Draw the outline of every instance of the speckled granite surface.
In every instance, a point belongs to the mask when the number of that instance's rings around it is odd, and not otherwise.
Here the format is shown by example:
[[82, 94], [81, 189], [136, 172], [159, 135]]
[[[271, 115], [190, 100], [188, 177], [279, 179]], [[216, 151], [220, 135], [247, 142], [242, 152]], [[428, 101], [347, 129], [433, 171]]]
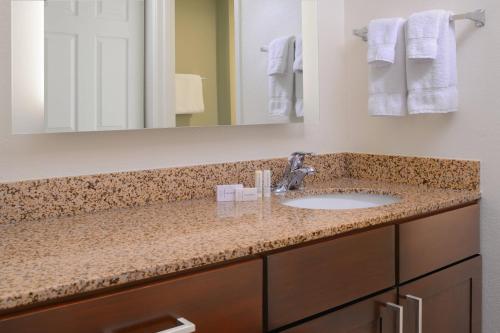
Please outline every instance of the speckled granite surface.
[[[54, 217], [73, 216], [119, 208], [138, 207], [158, 203], [213, 197], [215, 184], [243, 183], [247, 186], [253, 186], [255, 169], [272, 169], [274, 183], [278, 180], [286, 164], [286, 158], [278, 159], [251, 161], [200, 166], [86, 176], [39, 180], [0, 184], [0, 224], [21, 221], [41, 220]], [[479, 162], [453, 160], [344, 153], [313, 156], [307, 159], [307, 165], [314, 166], [319, 173], [306, 181], [310, 184], [321, 184], [333, 178], [344, 177], [387, 181], [410, 184], [424, 184], [435, 187], [444, 188], [477, 190], [479, 186]]]
[[352, 153], [345, 153], [344, 155], [346, 166], [346, 173], [344, 176], [352, 178], [376, 180], [417, 185], [426, 185], [439, 188], [455, 189], [460, 190], [478, 190], [480, 185], [480, 161], [430, 158], [364, 154]]
[[[395, 220], [471, 202], [481, 197], [477, 190], [451, 190], [409, 185], [350, 179], [338, 179], [309, 187], [306, 193], [327, 193], [339, 191], [373, 191], [397, 195], [403, 200], [399, 203], [382, 207], [357, 210], [333, 211], [316, 211], [293, 208], [280, 205], [278, 196], [261, 202], [216, 204], [213, 199], [191, 200], [109, 211], [79, 216], [0, 224], [0, 310], [39, 302], [157, 276], [273, 250], [370, 226], [385, 224]], [[149, 176], [155, 180], [154, 172]]]

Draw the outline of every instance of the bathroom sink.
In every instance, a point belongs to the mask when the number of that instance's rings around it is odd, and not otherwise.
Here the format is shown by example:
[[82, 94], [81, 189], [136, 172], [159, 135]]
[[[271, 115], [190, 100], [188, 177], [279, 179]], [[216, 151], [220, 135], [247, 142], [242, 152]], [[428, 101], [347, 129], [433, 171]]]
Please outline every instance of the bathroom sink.
[[360, 193], [336, 193], [334, 194], [326, 194], [302, 197], [300, 198], [286, 200], [281, 203], [284, 205], [297, 208], [323, 210], [335, 210], [358, 209], [378, 207], [400, 202], [400, 199], [394, 196], [382, 194]]

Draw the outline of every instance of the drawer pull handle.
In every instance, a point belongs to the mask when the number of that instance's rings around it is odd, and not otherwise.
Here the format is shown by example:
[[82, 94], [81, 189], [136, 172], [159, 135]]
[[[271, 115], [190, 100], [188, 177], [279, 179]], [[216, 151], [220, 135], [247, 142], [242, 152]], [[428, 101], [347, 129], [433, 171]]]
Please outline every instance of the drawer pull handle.
[[386, 307], [387, 305], [388, 307], [396, 310], [398, 314], [398, 333], [403, 333], [403, 307], [399, 305], [390, 302], [386, 303]]
[[196, 331], [196, 329], [195, 324], [192, 323], [184, 318], [178, 318], [177, 320], [181, 325], [176, 327], [161, 331], [157, 332], [158, 333], [191, 333]]
[[418, 319], [417, 320], [418, 329], [417, 331], [418, 333], [422, 333], [422, 317], [423, 303], [423, 299], [412, 295], [406, 295], [407, 300], [416, 301], [418, 306], [417, 315]]

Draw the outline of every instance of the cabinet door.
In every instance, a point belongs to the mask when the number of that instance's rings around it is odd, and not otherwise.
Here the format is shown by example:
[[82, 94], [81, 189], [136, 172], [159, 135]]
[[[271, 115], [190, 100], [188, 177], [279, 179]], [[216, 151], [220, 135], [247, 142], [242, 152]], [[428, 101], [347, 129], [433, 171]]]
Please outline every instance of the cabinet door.
[[397, 307], [386, 305], [396, 303], [397, 293], [393, 290], [349, 306], [303, 324], [283, 331], [283, 333], [333, 333], [398, 333], [398, 311]]
[[262, 287], [263, 281], [262, 260], [258, 259], [201, 272], [107, 295], [55, 306], [5, 318], [0, 318], [0, 333], [122, 333], [134, 333], [173, 332], [194, 332], [191, 323], [195, 325], [196, 332], [203, 333], [237, 332], [246, 333], [262, 333]]
[[404, 308], [404, 333], [443, 333], [447, 332], [460, 333], [481, 333], [481, 257], [478, 256], [467, 261], [410, 283], [399, 288], [400, 303]]

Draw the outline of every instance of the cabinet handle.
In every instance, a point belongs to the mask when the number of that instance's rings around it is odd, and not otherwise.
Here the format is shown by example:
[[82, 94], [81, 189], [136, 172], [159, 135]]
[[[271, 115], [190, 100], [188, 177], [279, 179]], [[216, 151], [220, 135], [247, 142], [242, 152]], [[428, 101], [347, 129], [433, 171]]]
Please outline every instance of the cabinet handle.
[[181, 325], [176, 327], [165, 330], [163, 330], [156, 333], [191, 333], [196, 331], [196, 329], [195, 324], [192, 323], [184, 318], [178, 318], [177, 320]]
[[403, 333], [403, 307], [399, 305], [395, 304], [391, 302], [389, 302], [385, 305], [396, 310], [398, 314], [398, 333]]
[[420, 333], [422, 333], [422, 317], [423, 303], [423, 299], [412, 295], [406, 295], [407, 300], [416, 301], [418, 306], [417, 313], [418, 320], [417, 321], [418, 328], [417, 332]]

